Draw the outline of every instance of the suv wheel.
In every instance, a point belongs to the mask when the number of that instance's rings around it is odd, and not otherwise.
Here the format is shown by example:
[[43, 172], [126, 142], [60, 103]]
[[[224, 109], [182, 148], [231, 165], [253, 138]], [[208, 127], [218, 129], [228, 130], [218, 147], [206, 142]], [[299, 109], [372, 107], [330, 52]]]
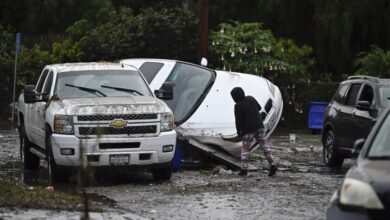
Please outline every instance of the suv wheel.
[[155, 168], [152, 170], [153, 178], [156, 180], [169, 180], [171, 178], [172, 174], [172, 167], [170, 166], [162, 168]]
[[341, 166], [343, 163], [344, 159], [343, 155], [338, 154], [337, 149], [337, 147], [335, 145], [335, 136], [332, 130], [328, 130], [325, 134], [324, 136], [323, 143], [323, 159], [326, 165], [330, 166], [331, 167], [341, 167]]
[[22, 156], [25, 170], [26, 169], [29, 170], [37, 169], [39, 166], [40, 158], [34, 154], [30, 152], [30, 149], [33, 145], [29, 140], [26, 134], [24, 124], [21, 124], [20, 132], [21, 148], [21, 152], [23, 152], [23, 156]]

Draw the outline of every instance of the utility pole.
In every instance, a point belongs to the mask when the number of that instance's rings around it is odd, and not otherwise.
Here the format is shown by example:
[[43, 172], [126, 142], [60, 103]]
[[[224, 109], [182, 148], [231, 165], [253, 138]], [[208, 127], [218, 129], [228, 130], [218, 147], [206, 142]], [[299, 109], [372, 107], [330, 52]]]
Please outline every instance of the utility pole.
[[14, 75], [13, 89], [12, 106], [13, 104], [12, 111], [12, 128], [14, 128], [14, 124], [15, 108], [15, 102], [16, 84], [16, 80], [17, 66], [17, 62], [18, 54], [20, 50], [20, 43], [21, 37], [20, 33], [16, 33], [16, 41], [15, 54], [15, 58]]
[[199, 27], [199, 45], [197, 55], [198, 59], [199, 64], [202, 58], [202, 57], [207, 58], [208, 50], [207, 52], [208, 44], [208, 0], [199, 0], [198, 3], [198, 7]]

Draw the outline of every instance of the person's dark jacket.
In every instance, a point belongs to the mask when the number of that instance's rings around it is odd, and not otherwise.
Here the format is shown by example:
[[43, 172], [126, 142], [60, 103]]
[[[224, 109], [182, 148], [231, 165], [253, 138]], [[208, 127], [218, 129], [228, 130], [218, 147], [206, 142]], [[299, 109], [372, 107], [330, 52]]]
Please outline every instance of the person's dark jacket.
[[250, 96], [246, 96], [242, 88], [240, 87], [236, 87], [231, 91], [231, 95], [234, 101], [236, 102], [234, 110], [237, 133], [238, 135], [242, 135], [254, 132], [259, 129], [264, 127], [260, 113], [261, 107], [254, 97]]

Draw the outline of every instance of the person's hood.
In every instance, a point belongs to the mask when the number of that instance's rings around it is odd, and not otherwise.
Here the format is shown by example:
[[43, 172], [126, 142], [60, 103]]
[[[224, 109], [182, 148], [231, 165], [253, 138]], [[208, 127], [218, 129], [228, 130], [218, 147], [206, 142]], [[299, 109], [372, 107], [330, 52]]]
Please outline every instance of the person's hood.
[[236, 103], [245, 98], [245, 93], [241, 87], [236, 87], [232, 89], [231, 94], [231, 95], [233, 99]]

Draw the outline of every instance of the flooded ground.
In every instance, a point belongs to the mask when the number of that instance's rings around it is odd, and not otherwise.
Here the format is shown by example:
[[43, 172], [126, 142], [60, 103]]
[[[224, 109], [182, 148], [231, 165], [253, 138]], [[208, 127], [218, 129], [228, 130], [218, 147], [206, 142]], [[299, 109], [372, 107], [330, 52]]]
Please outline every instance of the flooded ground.
[[[319, 135], [297, 134], [295, 143], [290, 143], [288, 134], [275, 134], [268, 140], [272, 146], [274, 156], [279, 160], [279, 170], [275, 177], [267, 177], [266, 163], [260, 151], [253, 154], [251, 158], [253, 164], [259, 167], [258, 171], [250, 172], [249, 177], [239, 177], [236, 171], [232, 171], [223, 166], [219, 166], [207, 169], [187, 170], [182, 169], [175, 173], [170, 181], [160, 183], [153, 181], [151, 174], [142, 172], [130, 173], [97, 173], [97, 182], [87, 189], [91, 198], [99, 203], [105, 209], [105, 213], [94, 213], [93, 219], [207, 219], [324, 219], [326, 207], [331, 195], [340, 184], [345, 173], [354, 161], [347, 160], [341, 169], [332, 170], [324, 166], [322, 162], [322, 149]], [[43, 165], [38, 171], [30, 172], [22, 172], [19, 154], [19, 140], [16, 132], [0, 132], [0, 179], [10, 179], [33, 186], [38, 185], [47, 186], [47, 172]], [[29, 216], [44, 216], [48, 219], [77, 219], [78, 213], [41, 210], [18, 210], [7, 208], [0, 208], [0, 218], [11, 219], [17, 219]], [[65, 185], [56, 185], [54, 189], [70, 192], [75, 191], [76, 183], [72, 182]]]

